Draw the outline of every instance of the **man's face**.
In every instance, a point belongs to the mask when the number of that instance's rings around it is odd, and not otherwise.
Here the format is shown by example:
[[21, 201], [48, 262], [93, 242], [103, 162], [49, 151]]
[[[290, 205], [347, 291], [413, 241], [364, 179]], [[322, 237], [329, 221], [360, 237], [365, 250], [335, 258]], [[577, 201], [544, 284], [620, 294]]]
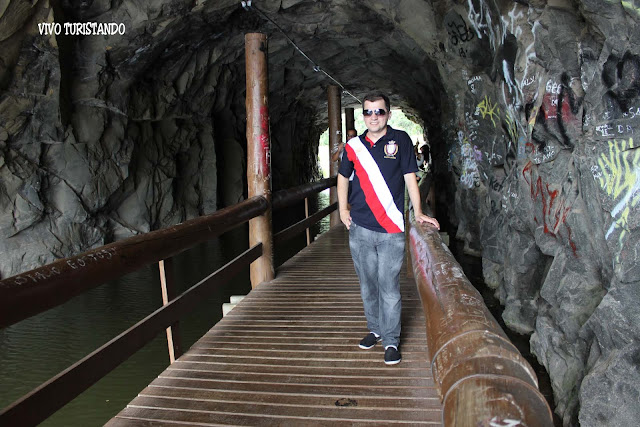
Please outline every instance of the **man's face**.
[[355, 130], [348, 130], [347, 133], [347, 140], [349, 140], [357, 136], [357, 134]]
[[378, 110], [385, 111], [384, 115], [371, 114], [370, 116], [364, 116], [364, 121], [366, 126], [369, 131], [373, 133], [377, 133], [382, 131], [386, 128], [387, 122], [390, 117], [391, 113], [386, 108], [385, 101], [381, 99], [376, 101], [365, 101], [363, 109], [366, 110]]

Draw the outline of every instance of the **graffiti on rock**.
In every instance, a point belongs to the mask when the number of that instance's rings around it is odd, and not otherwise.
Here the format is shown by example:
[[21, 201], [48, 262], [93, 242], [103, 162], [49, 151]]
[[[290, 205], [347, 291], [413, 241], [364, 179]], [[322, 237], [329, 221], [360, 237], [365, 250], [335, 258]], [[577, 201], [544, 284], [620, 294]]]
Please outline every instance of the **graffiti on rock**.
[[445, 16], [443, 23], [449, 36], [449, 40], [451, 44], [461, 57], [466, 58], [469, 53], [468, 43], [472, 41], [476, 38], [474, 31], [465, 21], [460, 15], [452, 11]]
[[514, 144], [517, 144], [519, 137], [519, 133], [516, 120], [510, 115], [512, 114], [507, 114], [505, 118], [506, 129], [510, 142]]
[[[640, 5], [636, 5], [633, 0], [621, 0], [622, 5], [625, 9], [638, 15], [640, 15]], [[634, 1], [637, 3], [637, 0]]]
[[481, 76], [475, 76], [467, 80], [467, 84], [471, 92], [475, 94], [476, 92], [476, 87], [475, 83], [477, 82], [481, 82], [482, 80]]
[[461, 170], [460, 179], [461, 184], [466, 188], [470, 189], [475, 187], [479, 187], [480, 183], [480, 177], [477, 162], [482, 159], [482, 154], [476, 147], [471, 145], [461, 129], [458, 133], [458, 142], [460, 146], [461, 154], [461, 162], [462, 166]]
[[467, 25], [461, 16], [456, 14], [454, 18], [449, 20], [449, 22], [446, 22], [447, 31], [449, 35], [451, 43], [455, 46], [459, 44], [468, 42], [474, 39], [475, 36], [471, 28], [467, 26]]
[[626, 124], [604, 123], [595, 127], [596, 131], [600, 137], [611, 138], [615, 138], [623, 136], [634, 135], [634, 129], [632, 125]]
[[639, 111], [637, 103], [637, 99], [640, 94], [640, 56], [627, 52], [621, 57], [614, 55], [610, 55], [603, 66], [602, 77], [602, 81], [608, 89], [604, 95], [602, 100], [606, 114], [605, 120], [619, 119], [632, 119], [636, 117]]
[[501, 192], [504, 187], [504, 183], [506, 179], [504, 176], [501, 180], [496, 179], [494, 176], [491, 176], [489, 184], [489, 187], [493, 190], [497, 192]]
[[581, 121], [579, 117], [583, 102], [583, 98], [576, 95], [572, 89], [572, 84], [577, 85], [579, 82], [575, 79], [570, 78], [565, 72], [561, 77], [560, 83], [550, 78], [546, 85], [542, 103], [535, 119], [535, 127], [532, 132], [532, 140], [540, 144], [540, 149], [544, 149], [545, 141], [551, 138], [558, 140], [564, 148], [574, 149], [574, 145], [573, 141], [581, 131]]
[[493, 103], [491, 99], [486, 94], [484, 99], [477, 105], [475, 115], [481, 114], [483, 119], [488, 118], [492, 123], [495, 128], [496, 126], [496, 120], [499, 120], [499, 116], [500, 110], [497, 103]]
[[546, 162], [552, 159], [556, 156], [557, 152], [555, 147], [549, 145], [545, 145], [543, 149], [539, 150], [534, 150], [532, 153], [532, 159], [534, 163], [538, 164]]
[[530, 77], [526, 77], [522, 79], [521, 84], [521, 88], [523, 88], [532, 85], [536, 80], [536, 76], [532, 76]]
[[631, 209], [638, 205], [640, 201], [640, 151], [632, 139], [615, 141], [609, 145], [609, 151], [601, 154], [598, 163], [599, 168], [593, 176], [597, 179], [602, 190], [614, 201], [615, 205], [611, 211], [612, 222], [604, 237], [608, 240], [616, 230], [620, 230], [619, 239], [621, 242], [629, 230], [628, 222]]
[[568, 206], [566, 199], [560, 196], [560, 190], [552, 188], [552, 184], [543, 181], [542, 177], [538, 175], [536, 180], [537, 170], [537, 166], [533, 162], [529, 161], [523, 169], [522, 174], [524, 179], [530, 187], [530, 192], [531, 198], [534, 202], [540, 200], [542, 207], [542, 218], [540, 219], [536, 216], [533, 217], [536, 224], [542, 223], [544, 233], [557, 238], [560, 228], [563, 227], [567, 230], [567, 239], [574, 255], [577, 256], [577, 248], [571, 237], [571, 229], [566, 223], [566, 219], [571, 210], [571, 206]]
[[[479, 40], [483, 38], [483, 34], [487, 35], [492, 50], [495, 50], [497, 43], [500, 41], [495, 31], [499, 27], [493, 22], [494, 20], [488, 2], [481, 1], [479, 2], [472, 0], [468, 0], [468, 19]], [[497, 12], [496, 16], [500, 14]]]

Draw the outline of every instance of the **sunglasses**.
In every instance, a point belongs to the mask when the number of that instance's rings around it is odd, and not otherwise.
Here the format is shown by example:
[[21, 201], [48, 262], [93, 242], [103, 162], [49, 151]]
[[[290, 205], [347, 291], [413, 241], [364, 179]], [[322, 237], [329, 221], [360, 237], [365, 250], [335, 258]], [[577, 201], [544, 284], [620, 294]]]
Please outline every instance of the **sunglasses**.
[[363, 109], [363, 115], [366, 117], [368, 117], [375, 114], [377, 116], [384, 116], [388, 113], [387, 112], [385, 109], [381, 108], [379, 109], [373, 109], [375, 110], [367, 109]]

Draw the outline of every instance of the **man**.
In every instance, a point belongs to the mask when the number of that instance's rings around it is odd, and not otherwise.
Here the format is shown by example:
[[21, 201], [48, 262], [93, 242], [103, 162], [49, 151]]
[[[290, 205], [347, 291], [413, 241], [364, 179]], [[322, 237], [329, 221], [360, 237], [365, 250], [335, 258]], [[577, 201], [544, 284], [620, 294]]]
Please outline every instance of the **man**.
[[[337, 148], [332, 154], [331, 161], [337, 161], [341, 159], [345, 144], [345, 142], [340, 142]], [[347, 130], [346, 141], [347, 141], [352, 138], [357, 136], [357, 131], [354, 129], [349, 129]]]
[[[385, 350], [384, 362], [389, 365], [401, 362], [401, 355], [399, 350], [400, 332], [401, 299], [399, 285], [399, 275], [403, 260], [405, 244], [403, 207], [405, 184], [414, 208], [415, 218], [419, 223], [427, 222], [440, 229], [436, 220], [422, 213], [416, 175], [417, 168], [412, 141], [406, 132], [394, 129], [386, 124], [391, 115], [389, 98], [382, 94], [366, 95], [363, 104], [363, 115], [367, 131], [359, 137], [348, 140], [339, 169], [338, 180], [338, 197], [341, 220], [349, 231], [349, 241], [353, 262], [360, 281], [361, 292], [369, 333], [358, 345], [363, 349], [369, 349], [382, 340]], [[351, 197], [347, 200], [348, 177], [355, 171]]]

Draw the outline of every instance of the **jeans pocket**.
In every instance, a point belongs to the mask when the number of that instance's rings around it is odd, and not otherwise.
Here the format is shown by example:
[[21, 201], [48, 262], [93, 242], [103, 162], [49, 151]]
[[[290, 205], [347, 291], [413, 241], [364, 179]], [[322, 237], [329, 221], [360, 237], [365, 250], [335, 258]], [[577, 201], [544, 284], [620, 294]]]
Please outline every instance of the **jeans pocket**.
[[349, 228], [349, 235], [351, 238], [354, 234], [354, 231], [357, 227], [357, 225], [352, 221]]

